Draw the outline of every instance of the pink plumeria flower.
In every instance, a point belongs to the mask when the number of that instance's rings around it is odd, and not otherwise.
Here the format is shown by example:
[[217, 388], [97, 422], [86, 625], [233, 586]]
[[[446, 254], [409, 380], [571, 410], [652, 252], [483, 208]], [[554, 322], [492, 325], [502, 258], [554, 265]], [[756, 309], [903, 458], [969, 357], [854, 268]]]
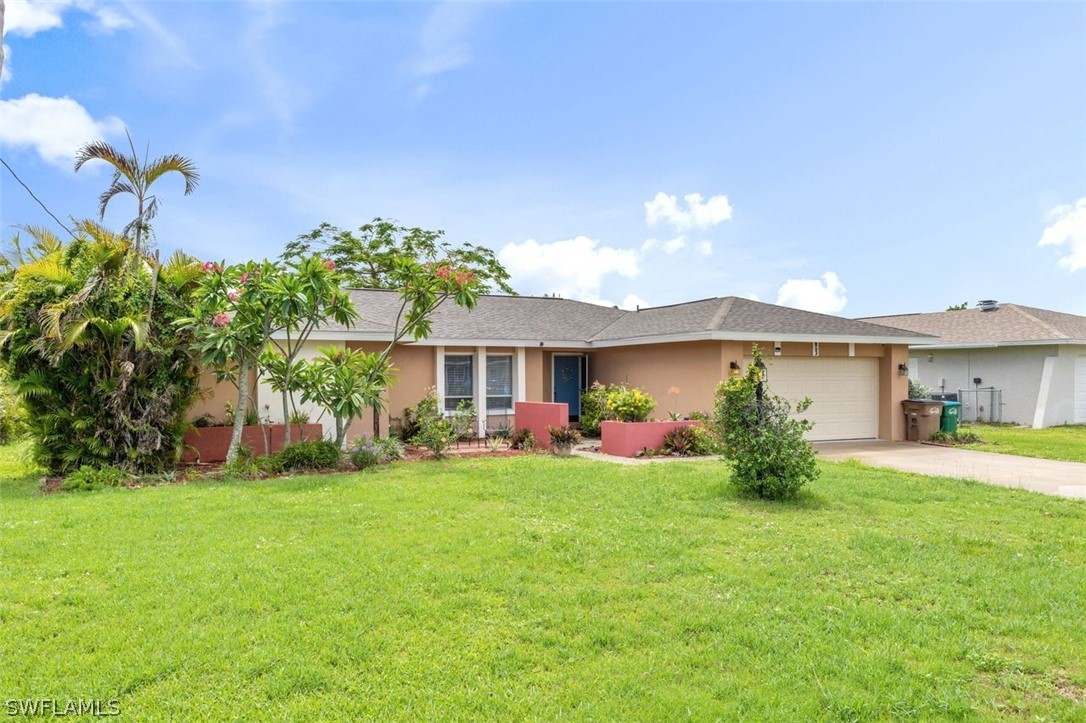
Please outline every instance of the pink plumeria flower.
[[335, 271], [336, 265], [334, 261], [330, 259], [324, 261], [324, 267], [330, 271]]
[[230, 320], [229, 316], [225, 313], [219, 313], [213, 317], [212, 322], [214, 325], [221, 328], [228, 324]]

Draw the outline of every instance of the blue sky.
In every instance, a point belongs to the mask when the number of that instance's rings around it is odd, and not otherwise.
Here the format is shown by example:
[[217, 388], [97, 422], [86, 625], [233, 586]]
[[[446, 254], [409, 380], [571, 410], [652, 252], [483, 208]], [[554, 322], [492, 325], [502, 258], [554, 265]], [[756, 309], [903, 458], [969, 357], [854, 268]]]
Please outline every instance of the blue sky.
[[[195, 196], [183, 197], [178, 179], [164, 179], [155, 187], [164, 203], [155, 227], [160, 249], [233, 260], [276, 255], [286, 241], [324, 221], [350, 228], [377, 216], [447, 232], [450, 239], [492, 246], [511, 269], [517, 290], [625, 305], [655, 305], [732, 294], [847, 316], [941, 310], [950, 304], [987, 298], [1086, 314], [1086, 4], [816, 4], [536, 3], [450, 4], [7, 1], [5, 81], [0, 89], [0, 152], [45, 203], [60, 216], [92, 216], [109, 174], [99, 166], [72, 173], [71, 156], [80, 143], [97, 136], [121, 144], [127, 126], [140, 147], [188, 155], [204, 176]], [[7, 239], [14, 225], [52, 223], [6, 171], [0, 171], [0, 223]], [[105, 220], [120, 229], [135, 213], [129, 200], [118, 197]]]

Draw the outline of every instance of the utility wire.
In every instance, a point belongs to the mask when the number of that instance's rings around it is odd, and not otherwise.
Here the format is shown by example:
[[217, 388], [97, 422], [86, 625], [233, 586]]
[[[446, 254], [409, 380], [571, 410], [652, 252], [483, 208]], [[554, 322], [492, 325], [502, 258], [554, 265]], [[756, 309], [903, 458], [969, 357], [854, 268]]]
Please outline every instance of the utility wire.
[[4, 159], [0, 156], [0, 162], [22, 186], [29, 194], [46, 212], [50, 216], [73, 238], [77, 238], [75, 234], [54, 214], [44, 204], [22, 180]]

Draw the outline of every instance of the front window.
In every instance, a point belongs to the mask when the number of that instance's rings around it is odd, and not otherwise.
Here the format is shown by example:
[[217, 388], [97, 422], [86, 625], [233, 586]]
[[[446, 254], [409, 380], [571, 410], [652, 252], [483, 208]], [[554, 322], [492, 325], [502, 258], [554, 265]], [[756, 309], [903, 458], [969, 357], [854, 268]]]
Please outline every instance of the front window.
[[488, 413], [513, 412], [513, 388], [512, 355], [495, 355], [487, 357], [486, 366], [486, 401]]
[[455, 411], [460, 402], [466, 400], [470, 402], [474, 400], [473, 370], [473, 355], [446, 355], [444, 360], [445, 372], [444, 406], [446, 411]]

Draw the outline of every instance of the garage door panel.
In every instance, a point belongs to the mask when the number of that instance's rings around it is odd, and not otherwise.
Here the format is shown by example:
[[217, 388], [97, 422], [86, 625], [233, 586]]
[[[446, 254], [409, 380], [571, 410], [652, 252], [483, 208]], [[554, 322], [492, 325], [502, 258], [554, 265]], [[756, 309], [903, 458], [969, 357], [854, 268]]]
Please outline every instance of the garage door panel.
[[806, 397], [812, 400], [812, 406], [800, 417], [814, 422], [814, 426], [807, 436], [811, 441], [843, 439], [864, 439], [878, 437], [878, 363], [876, 359], [847, 357], [807, 358], [771, 357], [764, 360], [768, 368], [768, 384], [773, 393], [783, 397], [794, 405]]

